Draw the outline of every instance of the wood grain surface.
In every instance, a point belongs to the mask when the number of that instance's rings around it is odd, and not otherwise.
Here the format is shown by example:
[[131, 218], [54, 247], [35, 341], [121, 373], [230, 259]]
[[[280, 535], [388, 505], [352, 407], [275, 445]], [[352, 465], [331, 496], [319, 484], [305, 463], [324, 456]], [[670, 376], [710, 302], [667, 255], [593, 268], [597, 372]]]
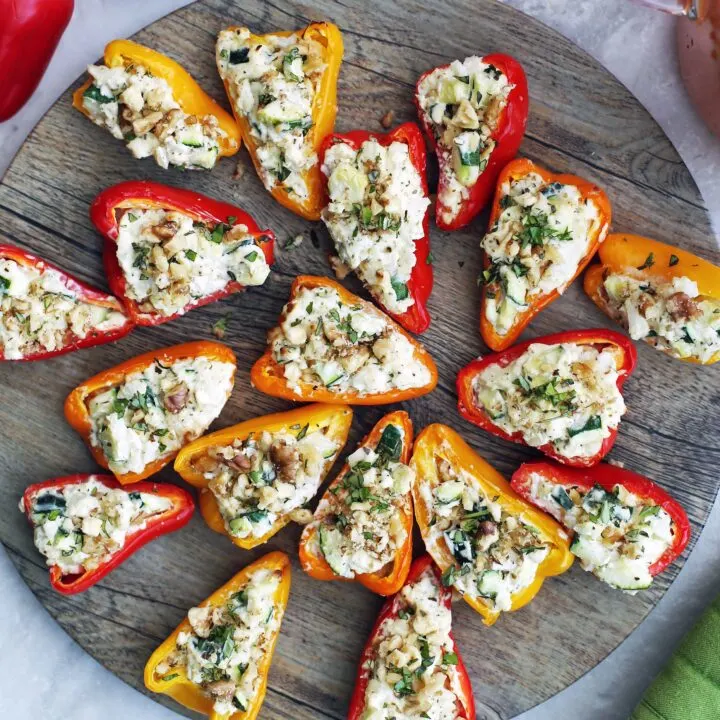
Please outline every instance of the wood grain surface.
[[[0, 240], [25, 247], [98, 286], [107, 287], [101, 267], [101, 240], [88, 219], [88, 204], [101, 189], [123, 180], [148, 178], [190, 188], [239, 204], [276, 232], [281, 248], [274, 270], [265, 286], [210, 306], [158, 328], [140, 328], [120, 342], [44, 362], [2, 365], [0, 520], [0, 537], [29, 586], [70, 635], [116, 675], [143, 692], [142, 670], [148, 656], [191, 607], [253, 559], [276, 547], [289, 552], [293, 561], [293, 589], [272, 669], [262, 719], [345, 718], [357, 660], [382, 600], [356, 584], [320, 583], [302, 574], [297, 561], [298, 526], [289, 526], [262, 548], [243, 552], [205, 526], [198, 514], [186, 529], [150, 544], [89, 592], [68, 599], [50, 591], [46, 570], [17, 504], [25, 485], [54, 476], [97, 469], [82, 442], [63, 421], [62, 404], [68, 391], [90, 375], [151, 348], [211, 336], [212, 323], [231, 312], [226, 340], [238, 354], [239, 372], [234, 393], [214, 428], [289, 407], [250, 388], [248, 371], [287, 297], [291, 281], [297, 273], [330, 274], [326, 253], [330, 241], [319, 226], [320, 248], [310, 241], [310, 225], [277, 205], [263, 189], [244, 150], [239, 154], [240, 179], [233, 179], [236, 159], [222, 160], [213, 172], [162, 171], [151, 160], [135, 161], [121, 144], [71, 109], [68, 90], [34, 130], [0, 185]], [[328, 19], [342, 27], [346, 50], [340, 81], [337, 129], [365, 128], [380, 131], [379, 119], [391, 109], [397, 122], [415, 119], [411, 99], [415, 79], [426, 69], [466, 55], [503, 51], [518, 57], [527, 71], [531, 94], [531, 114], [522, 153], [555, 170], [583, 175], [605, 188], [614, 206], [614, 231], [633, 231], [677, 244], [719, 262], [702, 202], [688, 171], [659, 127], [621, 84], [584, 53], [550, 29], [508, 7], [491, 1], [453, 0], [440, 5], [409, 0], [347, 3], [319, 0], [315, 3], [205, 0], [166, 17], [137, 35], [137, 40], [176, 58], [216, 97], [227, 105], [213, 60], [216, 33], [227, 24], [247, 24], [256, 32], [299, 27], [311, 20]], [[488, 629], [462, 601], [454, 605], [455, 635], [471, 673], [480, 718], [510, 718], [553, 695], [596, 665], [640, 623], [680, 571], [680, 560], [647, 591], [632, 597], [613, 591], [576, 566], [559, 578], [549, 580], [532, 604]], [[612, 458], [652, 477], [685, 504], [697, 538], [717, 492], [720, 451], [717, 429], [720, 412], [717, 370], [681, 364], [641, 344], [637, 371], [626, 385], [627, 412]], [[445, 422], [458, 429], [479, 452], [507, 475], [535, 452], [497, 440], [458, 418], [454, 384], [456, 370], [485, 349], [477, 332], [479, 240], [487, 218], [484, 214], [462, 233], [431, 232], [436, 284], [429, 306], [434, 321], [423, 340], [440, 367], [440, 383], [433, 394], [406, 404], [418, 431], [429, 422]], [[579, 282], [534, 322], [527, 335], [611, 324], [582, 293]], [[348, 450], [384, 412], [382, 408], [358, 408]], [[302, 231], [307, 240], [298, 248], [282, 252], [283, 242]], [[157, 479], [180, 481], [168, 468]], [[183, 709], [159, 695], [156, 699], [182, 713]]]

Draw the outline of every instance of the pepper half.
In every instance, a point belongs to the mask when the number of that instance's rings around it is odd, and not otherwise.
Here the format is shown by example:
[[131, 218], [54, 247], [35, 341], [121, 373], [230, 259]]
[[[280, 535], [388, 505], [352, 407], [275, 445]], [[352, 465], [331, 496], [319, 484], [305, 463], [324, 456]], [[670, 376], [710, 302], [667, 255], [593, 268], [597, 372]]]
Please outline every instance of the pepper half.
[[[534, 295], [526, 308], [523, 312], [518, 312], [512, 325], [505, 334], [500, 335], [487, 317], [486, 306], [489, 291], [487, 283], [482, 287], [480, 330], [484, 341], [493, 351], [501, 351], [511, 346], [536, 315], [559, 297], [572, 283], [585, 268], [607, 235], [611, 220], [611, 208], [608, 198], [602, 189], [582, 178], [574, 175], [553, 173], [525, 158], [519, 158], [507, 164], [499, 175], [488, 228], [493, 228], [503, 211], [503, 184], [520, 180], [531, 174], [537, 174], [547, 183], [558, 183], [577, 187], [584, 202], [593, 202], [597, 208], [599, 216], [598, 226], [589, 238], [587, 251], [580, 261], [572, 278], [561, 287], [546, 293]], [[486, 271], [491, 267], [491, 263], [486, 253], [482, 264]]]
[[3, 93], [0, 99], [0, 122], [5, 122], [22, 108], [38, 86], [62, 36], [73, 14], [74, 0], [24, 0], [20, 3], [11, 1], [2, 3], [3, 22], [0, 28], [0, 70], [4, 79]]
[[[538, 475], [544, 480], [565, 488], [576, 487], [586, 490], [599, 486], [610, 493], [614, 493], [616, 486], [620, 486], [643, 501], [661, 508], [667, 512], [676, 527], [672, 544], [649, 569], [651, 576], [659, 574], [680, 556], [688, 544], [691, 532], [689, 520], [682, 506], [658, 485], [642, 475], [620, 467], [603, 463], [590, 468], [576, 468], [566, 467], [552, 462], [538, 461], [522, 464], [512, 476], [511, 485], [518, 494], [544, 511], [549, 512], [561, 522], [560, 512], [553, 513], [552, 509], [534, 501], [532, 495], [533, 476]], [[562, 510], [559, 504], [556, 509]]]
[[117, 246], [120, 213], [131, 208], [144, 209], [158, 209], [182, 213], [212, 227], [222, 225], [228, 228], [243, 224], [254, 238], [254, 243], [260, 247], [269, 266], [274, 262], [274, 233], [269, 230], [261, 230], [252, 217], [240, 208], [208, 197], [195, 192], [148, 181], [127, 181], [107, 188], [96, 197], [90, 209], [90, 217], [96, 228], [106, 239], [103, 257], [109, 284], [114, 293], [121, 298], [129, 314], [137, 325], [155, 325], [170, 321], [190, 310], [216, 301], [226, 296], [243, 290], [244, 286], [231, 278], [224, 288], [187, 304], [182, 310], [172, 315], [165, 315], [158, 312], [146, 312], [140, 309], [138, 302], [128, 296], [126, 279], [117, 257]]
[[[19, 265], [37, 270], [41, 274], [48, 270], [58, 274], [61, 283], [74, 296], [80, 301], [125, 315], [124, 309], [117, 298], [102, 292], [76, 279], [59, 268], [34, 255], [14, 246], [0, 244], [0, 261], [4, 259], [13, 261]], [[104, 331], [91, 331], [86, 336], [81, 338], [69, 332], [66, 341], [61, 347], [51, 351], [40, 350], [24, 356], [16, 360], [40, 360], [80, 349], [114, 341], [128, 334], [135, 325], [129, 316], [122, 324]], [[0, 276], [0, 301], [4, 293], [10, 286], [11, 280]], [[6, 360], [4, 347], [0, 347], [0, 360]]]
[[[371, 676], [375, 653], [375, 641], [384, 623], [397, 618], [402, 606], [400, 598], [397, 594], [385, 602], [377, 618], [359, 661], [354, 690], [351, 698], [348, 716], [348, 720], [364, 720], [366, 707], [366, 692]], [[450, 637], [456, 662], [454, 666], [457, 677], [457, 683], [452, 689], [456, 692], [457, 704], [454, 720], [475, 720], [476, 714], [474, 699], [469, 675], [451, 632]], [[439, 602], [450, 611], [452, 602], [452, 590], [442, 584], [439, 572], [430, 555], [423, 555], [413, 562], [404, 585], [410, 586], [421, 580], [427, 573], [431, 574], [433, 582], [437, 589]]]
[[[594, 329], [563, 332], [533, 339], [516, 345], [502, 352], [491, 354], [473, 361], [460, 370], [457, 378], [458, 410], [465, 419], [490, 433], [510, 442], [525, 444], [521, 431], [509, 434], [494, 423], [486, 412], [480, 408], [475, 400], [473, 386], [475, 378], [486, 368], [491, 365], [506, 366], [524, 354], [532, 344], [552, 345], [565, 343], [584, 344], [613, 349], [619, 374], [617, 385], [619, 391], [635, 367], [637, 356], [633, 344], [622, 334], [607, 329]], [[604, 440], [598, 453], [591, 457], [577, 457], [569, 458], [559, 454], [550, 443], [537, 447], [541, 452], [566, 465], [581, 466], [585, 467], [597, 464], [611, 450], [617, 435], [617, 428], [613, 428]]]
[[[430, 254], [429, 209], [425, 213], [423, 223], [423, 237], [415, 241], [415, 260], [407, 286], [410, 296], [414, 301], [413, 305], [402, 314], [393, 314], [388, 311], [374, 294], [375, 299], [385, 312], [395, 319], [401, 326], [414, 333], [422, 333], [430, 326], [430, 317], [426, 307], [433, 285], [433, 273], [432, 264], [428, 260]], [[323, 142], [319, 152], [319, 165], [323, 166], [327, 150], [338, 142], [346, 144], [356, 151], [367, 141], [373, 140], [385, 148], [395, 142], [407, 144], [410, 161], [420, 177], [424, 196], [428, 196], [426, 173], [426, 155], [425, 144], [421, 133], [416, 124], [408, 122], [401, 125], [389, 132], [382, 134], [359, 130], [341, 134], [335, 133], [327, 136]], [[323, 175], [326, 192], [328, 179]], [[372, 293], [372, 287], [367, 289]]]
[[[274, 358], [270, 346], [266, 351], [254, 364], [250, 374], [251, 382], [255, 388], [269, 395], [302, 402], [310, 401], [359, 405], [370, 405], [387, 404], [415, 398], [431, 392], [437, 384], [437, 369], [431, 357], [423, 347], [403, 329], [387, 317], [387, 321], [413, 345], [416, 357], [429, 371], [429, 381], [421, 387], [400, 390], [396, 389], [381, 393], [361, 394], [357, 391], [334, 392], [329, 388], [305, 382], [298, 383], [300, 390], [294, 390], [284, 376], [283, 367]], [[379, 311], [370, 303], [351, 293], [335, 281], [324, 277], [300, 275], [295, 278], [292, 285], [288, 304], [292, 303], [295, 296], [304, 288], [329, 288], [335, 290], [344, 303], [365, 309], [369, 314], [377, 315]]]
[[[304, 29], [297, 31], [279, 31], [262, 35], [251, 34], [249, 41], [253, 46], [261, 46], [267, 44], [270, 38], [277, 37], [286, 38], [297, 34], [303, 39], [313, 40], [325, 48], [325, 67], [319, 87], [313, 98], [312, 107], [312, 126], [308, 133], [312, 135], [312, 146], [317, 153], [323, 140], [333, 130], [337, 109], [337, 83], [344, 50], [342, 35], [338, 27], [328, 22], [310, 24]], [[320, 214], [325, 202], [320, 166], [319, 161], [306, 174], [304, 179], [308, 189], [308, 196], [305, 202], [292, 198], [282, 185], [276, 184], [270, 192], [278, 203], [307, 220], [315, 221], [320, 219]], [[225, 87], [240, 133], [260, 178], [260, 163], [258, 159], [258, 145], [251, 133], [251, 125], [245, 116], [237, 111], [229, 80], [224, 80]], [[232, 25], [227, 31], [236, 31], [242, 28]]]
[[[183, 112], [191, 116], [214, 116], [224, 134], [218, 138], [219, 157], [227, 157], [236, 154], [240, 148], [241, 141], [240, 132], [232, 116], [225, 111], [215, 100], [210, 97], [180, 64], [163, 54], [130, 40], [118, 39], [106, 44], [103, 61], [107, 67], [128, 67], [135, 64], [145, 68], [154, 76], [166, 81], [172, 90], [173, 96]], [[73, 93], [72, 106], [88, 117], [90, 116], [83, 104], [83, 94], [93, 84], [92, 77]]]
[[[397, 549], [391, 567], [385, 567], [375, 573], [357, 574], [352, 579], [359, 582], [373, 592], [386, 596], [398, 592], [404, 584], [409, 571], [412, 558], [412, 537], [413, 517], [412, 500], [409, 492], [399, 507], [406, 539]], [[326, 560], [318, 543], [318, 535], [324, 519], [323, 502], [336, 492], [350, 471], [350, 467], [346, 461], [336, 477], [327, 489], [315, 513], [313, 522], [305, 527], [302, 534], [299, 549], [300, 562], [304, 571], [314, 578], [320, 580], [351, 580], [335, 573]], [[385, 429], [389, 426], [399, 427], [402, 431], [402, 444], [397, 461], [406, 465], [409, 461], [413, 437], [412, 423], [406, 412], [396, 411], [383, 416], [358, 446], [376, 449]]]
[[[193, 514], [195, 506], [191, 495], [183, 489], [169, 484], [147, 482], [135, 484], [133, 492], [150, 494], [172, 501], [172, 507], [146, 521], [143, 528], [127, 536], [123, 546], [95, 569], [75, 575], [64, 575], [59, 566], [53, 564], [50, 568], [50, 584], [57, 592], [67, 595], [83, 592], [98, 582], [144, 545], [158, 537], [179, 529], [188, 523]], [[36, 497], [49, 489], [60, 489], [94, 480], [112, 489], [122, 490], [122, 486], [112, 476], [88, 474], [74, 474], [31, 485], [26, 488], [21, 501], [21, 509], [26, 513], [28, 520], [32, 525], [32, 511]]]
[[496, 53], [482, 57], [482, 61], [496, 67], [507, 77], [510, 84], [514, 86], [508, 96], [506, 106], [501, 112], [497, 122], [497, 126], [490, 136], [496, 143], [486, 166], [475, 183], [469, 189], [468, 196], [463, 200], [457, 213], [449, 220], [444, 219], [449, 210], [439, 199], [447, 182], [444, 170], [452, 160], [444, 153], [438, 151], [438, 143], [431, 124], [421, 106], [419, 95], [420, 84], [432, 73], [450, 66], [440, 66], [427, 71], [418, 79], [414, 98], [420, 120], [432, 148], [438, 156], [439, 168], [439, 179], [438, 196], [435, 209], [435, 222], [440, 229], [450, 231], [464, 228], [483, 209], [491, 197], [500, 171], [517, 154], [525, 132], [529, 108], [529, 96], [526, 76], [520, 63], [512, 57], [504, 54]]
[[[208, 716], [212, 720], [255, 720], [258, 716], [266, 693], [269, 671], [275, 646], [279, 635], [280, 626], [271, 641], [268, 650], [258, 668], [258, 674], [261, 679], [257, 694], [250, 701], [246, 710], [221, 715], [214, 711], [212, 698], [204, 692], [201, 687], [189, 679], [184, 668], [174, 670], [171, 677], [161, 675], [156, 671], [159, 665], [175, 650], [178, 636], [181, 632], [192, 633], [192, 628], [189, 621], [186, 617], [173, 632], [153, 653], [146, 664], [144, 672], [144, 681], [147, 689], [155, 693], [166, 694], [185, 707]], [[290, 562], [288, 556], [281, 552], [271, 552], [252, 563], [236, 574], [233, 578], [207, 598], [199, 607], [221, 607], [227, 603], [234, 594], [240, 591], [247, 583], [250, 575], [255, 571], [263, 569], [280, 574], [281, 579], [274, 598], [273, 608], [281, 623], [288, 601], [291, 581]]]
[[216, 532], [228, 536], [235, 545], [244, 549], [250, 549], [265, 543], [291, 521], [290, 512], [280, 516], [267, 533], [259, 537], [238, 538], [230, 535], [214, 495], [208, 487], [209, 480], [202, 471], [195, 467], [197, 461], [206, 456], [210, 448], [230, 445], [235, 441], [241, 441], [261, 432], [299, 434], [305, 435], [319, 429], [324, 429], [327, 436], [337, 442], [337, 451], [328, 458], [318, 485], [320, 486], [345, 443], [352, 423], [353, 411], [348, 406], [315, 404], [295, 409], [287, 412], [258, 417], [202, 437], [182, 449], [175, 460], [174, 469], [185, 481], [199, 489], [199, 504], [202, 515], [209, 527]]
[[[220, 343], [209, 341], [195, 341], [149, 352], [130, 359], [112, 368], [106, 370], [92, 377], [71, 391], [65, 402], [64, 410], [66, 419], [73, 429], [80, 434], [98, 464], [105, 468], [109, 467], [108, 460], [101, 446], [91, 442], [92, 424], [87, 402], [95, 395], [123, 382], [127, 376], [151, 367], [157, 363], [167, 365], [179, 360], [201, 357], [220, 362], [232, 364], [233, 368], [230, 385], [232, 390], [236, 365], [235, 355], [229, 347]], [[141, 472], [116, 474], [118, 481], [124, 485], [138, 482], [157, 472], [173, 460], [178, 451], [168, 452], [147, 464]]]
[[[569, 549], [569, 537], [560, 524], [525, 501], [513, 490], [507, 480], [468, 445], [458, 433], [446, 425], [433, 424], [422, 430], [415, 443], [411, 464], [416, 474], [416, 481], [413, 487], [415, 516], [427, 549], [443, 573], [456, 566], [455, 560], [446, 543], [430, 538], [431, 518], [423, 497], [423, 485], [432, 490], [440, 481], [437, 464], [440, 458], [449, 463], [451, 467], [464, 471], [476, 482], [485, 497], [495, 498], [505, 512], [531, 524], [537, 531], [537, 537], [551, 546], [547, 556], [538, 565], [535, 577], [531, 583], [511, 596], [511, 612], [519, 609], [529, 603], [539, 591], [546, 578], [563, 573], [572, 565], [574, 558]], [[484, 624], [491, 625], [500, 617], [500, 611], [493, 608], [479, 596], [475, 597], [465, 594], [463, 599], [482, 616]]]
[[[597, 306], [611, 318], [615, 319], [608, 302], [607, 292], [604, 288], [604, 281], [607, 276], [616, 274], [629, 275], [634, 278], [658, 281], [662, 283], [672, 283], [674, 278], [687, 278], [697, 284], [699, 295], [696, 301], [709, 300], [720, 301], [720, 267], [687, 251], [652, 239], [630, 234], [610, 234], [602, 245], [598, 254], [599, 263], [591, 266], [584, 276], [584, 290]], [[646, 335], [643, 340], [665, 353], [691, 363], [712, 364], [720, 360], [720, 351], [716, 352], [708, 359], [701, 361], [693, 355], [683, 357], [673, 353], [672, 348], [658, 347], [658, 336]]]

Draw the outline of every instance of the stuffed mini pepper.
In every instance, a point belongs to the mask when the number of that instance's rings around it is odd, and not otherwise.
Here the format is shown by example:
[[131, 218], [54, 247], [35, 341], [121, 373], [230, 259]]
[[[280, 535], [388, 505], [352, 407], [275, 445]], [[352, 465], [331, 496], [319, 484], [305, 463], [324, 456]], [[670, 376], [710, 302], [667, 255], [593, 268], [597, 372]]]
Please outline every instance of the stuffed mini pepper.
[[160, 53], [129, 40], [115, 40], [106, 45], [103, 64], [87, 66], [90, 79], [73, 94], [73, 106], [97, 125], [106, 129], [118, 140], [122, 140], [135, 158], [153, 157], [161, 168], [176, 167], [180, 169], [213, 169], [218, 158], [234, 155], [240, 147], [240, 133], [232, 117], [201, 89], [195, 80], [175, 61]]
[[600, 188], [577, 176], [552, 173], [526, 159], [517, 159], [506, 166], [500, 175], [487, 232], [480, 243], [484, 253], [484, 268], [481, 278], [483, 284], [480, 328], [483, 339], [490, 348], [496, 351], [504, 350], [514, 342], [536, 314], [559, 297], [586, 266], [607, 235], [611, 219], [611, 207], [605, 194]]
[[634, 340], [642, 340], [672, 357], [695, 363], [711, 364], [720, 360], [720, 267], [684, 250], [650, 239], [632, 235], [611, 234], [598, 252], [600, 263], [590, 267], [585, 276], [584, 287], [587, 294], [606, 314], [625, 328]]
[[146, 181], [131, 181], [112, 186], [98, 195], [89, 211], [95, 227], [106, 237], [104, 260], [111, 289], [122, 299], [135, 322], [140, 325], [154, 325], [169, 321], [194, 308], [202, 306], [250, 286], [262, 285], [268, 277], [273, 259], [274, 235], [270, 230], [261, 230], [252, 218], [240, 208], [206, 197], [195, 192]]
[[263, 185], [279, 203], [308, 220], [319, 220], [324, 201], [318, 153], [321, 142], [333, 129], [336, 113], [337, 82], [343, 54], [343, 41], [339, 29], [331, 23], [314, 23], [299, 31], [286, 31], [254, 36], [247, 27], [229, 27], [219, 33], [216, 45], [216, 62], [244, 141]]
[[489, 355], [472, 362], [460, 371], [457, 379], [458, 409], [465, 419], [504, 439], [530, 446], [567, 465], [590, 466], [600, 461], [610, 450], [615, 440], [620, 421], [626, 410], [621, 388], [635, 367], [636, 353], [634, 346], [626, 337], [613, 331], [599, 329], [564, 332], [521, 343], [503, 352]]
[[303, 506], [313, 498], [345, 444], [354, 412], [347, 406], [318, 404], [253, 419], [202, 437], [184, 448], [175, 460], [175, 469], [185, 481], [200, 489], [200, 509], [208, 525], [215, 531], [226, 535], [239, 547], [249, 549], [264, 543], [291, 521], [307, 522], [312, 514]]
[[347, 720], [385, 720], [389, 718], [428, 718], [432, 720], [475, 720], [476, 715], [470, 679], [452, 635], [452, 591], [441, 583], [440, 575], [430, 556], [426, 555], [413, 562], [405, 586], [383, 606], [361, 656]]
[[111, 476], [77, 474], [31, 485], [24, 492], [19, 506], [34, 529], [34, 542], [39, 552], [46, 557], [52, 588], [63, 594], [73, 594], [85, 591], [104, 577], [142, 546], [159, 536], [177, 530], [189, 522], [194, 510], [193, 498], [184, 490], [170, 484], [137, 483], [131, 491], [125, 489]]
[[289, 595], [291, 578], [289, 557], [282, 552], [272, 552], [250, 564], [198, 606], [190, 609], [186, 618], [152, 655], [146, 665], [144, 675], [145, 685], [150, 691], [168, 695], [185, 707], [208, 716], [213, 720], [256, 720], [265, 696], [271, 662]]
[[513, 57], [502, 54], [494, 54], [483, 57], [472, 56], [431, 70], [422, 75], [416, 86], [415, 101], [422, 125], [438, 158], [440, 172], [435, 217], [438, 227], [444, 230], [455, 230], [466, 226], [484, 207], [492, 195], [498, 175], [502, 169], [516, 154], [522, 141], [527, 121], [529, 100], [526, 76], [521, 66]]
[[43, 260], [14, 246], [0, 244], [0, 360], [38, 360], [119, 339], [132, 330], [134, 324], [117, 299], [83, 283]]
[[356, 580], [380, 595], [392, 595], [400, 590], [408, 574], [412, 557], [412, 535], [413, 517], [411, 489], [414, 474], [408, 465], [413, 437], [412, 423], [406, 412], [396, 411], [383, 417], [349, 457], [339, 474], [325, 493], [316, 510], [312, 522], [305, 527], [301, 539], [299, 554], [303, 570], [318, 580]]
[[446, 425], [434, 424], [424, 429], [415, 443], [411, 465], [415, 473], [413, 496], [416, 517], [426, 548], [442, 571], [443, 585], [457, 589], [472, 608], [482, 616], [485, 624], [492, 625], [502, 613], [519, 609], [532, 600], [547, 577], [564, 573], [573, 562], [568, 535], [560, 525], [542, 512], [536, 510], [512, 490], [509, 483], [490, 465], [472, 450], [456, 432]]
[[268, 394], [293, 400], [366, 405], [385, 404], [413, 398], [429, 393], [437, 385], [437, 369], [427, 351], [407, 333], [373, 305], [350, 293], [338, 283], [327, 278], [299, 275], [293, 282], [290, 299], [283, 309], [279, 325], [268, 333], [268, 350], [252, 367], [251, 380], [256, 388]]
[[426, 306], [433, 282], [432, 266], [429, 262], [429, 203], [426, 176], [426, 153], [422, 134], [414, 123], [406, 123], [384, 135], [362, 131], [329, 135], [321, 147], [320, 158], [329, 201], [321, 216], [335, 244], [337, 255], [333, 260], [339, 278], [352, 271], [361, 279], [377, 303], [406, 329], [418, 333], [424, 332], [431, 322]]
[[630, 471], [608, 464], [602, 464], [586, 469], [567, 468], [555, 463], [541, 461], [523, 464], [514, 474], [511, 485], [522, 497], [550, 514], [574, 534], [571, 550], [584, 568], [612, 587], [632, 594], [651, 585], [654, 576], [660, 573], [682, 553], [690, 539], [690, 525], [686, 514], [680, 504], [649, 479]]
[[137, 482], [155, 473], [170, 462], [182, 447], [201, 435], [221, 412], [232, 391], [236, 366], [235, 356], [227, 346], [214, 342], [198, 341], [153, 351], [126, 361], [91, 378], [73, 390], [65, 401], [65, 415], [70, 424], [88, 444], [92, 454], [100, 465], [111, 470], [122, 484]]

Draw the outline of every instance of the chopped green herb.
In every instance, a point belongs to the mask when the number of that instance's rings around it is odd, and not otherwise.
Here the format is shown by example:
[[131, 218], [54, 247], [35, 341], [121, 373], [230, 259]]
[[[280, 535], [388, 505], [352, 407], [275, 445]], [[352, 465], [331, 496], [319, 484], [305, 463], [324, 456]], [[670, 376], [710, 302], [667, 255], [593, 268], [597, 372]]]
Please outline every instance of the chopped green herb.
[[654, 257], [654, 253], [650, 252], [642, 265], [636, 269], [640, 270], [646, 269], [651, 267], [655, 264]]
[[679, 258], [676, 254], [671, 254], [669, 260], [669, 266], [671, 267], [677, 265], [679, 262]]

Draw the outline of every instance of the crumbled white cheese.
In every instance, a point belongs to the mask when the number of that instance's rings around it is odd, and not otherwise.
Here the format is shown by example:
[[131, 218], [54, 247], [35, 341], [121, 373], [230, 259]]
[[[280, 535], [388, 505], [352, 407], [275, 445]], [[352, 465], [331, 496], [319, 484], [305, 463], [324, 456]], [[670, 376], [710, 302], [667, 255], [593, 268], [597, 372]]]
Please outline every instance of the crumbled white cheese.
[[372, 394], [425, 386], [430, 380], [430, 371], [416, 355], [413, 344], [391, 324], [381, 312], [363, 305], [352, 306], [341, 300], [337, 290], [328, 287], [304, 288], [284, 307], [280, 325], [269, 333], [269, 342], [274, 359], [283, 366], [284, 375], [290, 387], [298, 391], [302, 382], [323, 386], [335, 392], [355, 391], [360, 394]]
[[287, 517], [314, 497], [327, 471], [334, 461], [340, 448], [336, 441], [327, 436], [327, 426], [310, 430], [305, 426], [295, 430], [272, 433], [265, 431], [225, 446], [216, 446], [208, 449], [208, 454], [195, 460], [195, 466], [209, 482], [208, 487], [215, 497], [227, 530], [231, 536], [241, 538], [260, 538], [267, 534], [278, 521]]
[[506, 182], [501, 187], [503, 209], [495, 224], [482, 240], [481, 246], [491, 264], [484, 275], [486, 285], [485, 314], [499, 335], [505, 335], [516, 321], [517, 316], [525, 311], [538, 298], [554, 291], [563, 292], [576, 274], [579, 265], [587, 255], [591, 240], [599, 233], [601, 220], [597, 206], [592, 199], [584, 200], [578, 188], [573, 185], [546, 182], [535, 172], [520, 179]]
[[700, 296], [696, 282], [686, 276], [674, 277], [670, 281], [655, 277], [641, 277], [629, 270], [623, 273], [606, 271], [600, 296], [608, 313], [625, 327], [634, 340], [641, 339], [676, 358], [694, 358], [701, 362], [707, 362], [720, 352], [720, 299]]
[[157, 361], [149, 368], [129, 374], [122, 382], [91, 397], [87, 402], [91, 425], [90, 439], [92, 446], [101, 448], [111, 470], [118, 474], [142, 472], [147, 465], [160, 458], [173, 453], [202, 434], [220, 413], [232, 389], [233, 364], [199, 356], [194, 358], [177, 360], [167, 367]]
[[401, 314], [415, 303], [407, 288], [415, 262], [415, 241], [424, 238], [424, 221], [429, 203], [423, 189], [422, 178], [412, 162], [407, 144], [396, 141], [385, 147], [375, 140], [367, 140], [356, 150], [344, 141], [330, 146], [325, 155], [322, 171], [328, 178], [329, 203], [322, 214], [342, 263], [356, 273], [377, 300], [391, 313]]
[[247, 119], [256, 153], [261, 178], [268, 191], [279, 185], [302, 202], [310, 196], [305, 176], [308, 170], [317, 165], [318, 159], [314, 150], [313, 111], [315, 100], [325, 69], [325, 48], [314, 40], [295, 34], [286, 37], [270, 35], [263, 36], [262, 42], [252, 42], [251, 34], [247, 27], [220, 31], [216, 46], [216, 57], [219, 73], [226, 85], [237, 115]]
[[671, 517], [663, 508], [642, 499], [617, 484], [610, 493], [599, 486], [588, 489], [575, 486], [564, 486], [547, 479], [538, 473], [532, 473], [529, 479], [530, 496], [533, 502], [577, 534], [570, 550], [580, 559], [583, 567], [610, 585], [632, 594], [652, 583], [650, 568], [673, 545], [676, 529]]
[[275, 603], [281, 579], [281, 572], [260, 568], [250, 574], [245, 585], [232, 594], [225, 604], [217, 606], [206, 604], [189, 609], [188, 615], [191, 631], [179, 633], [174, 651], [156, 669], [156, 675], [171, 675], [179, 669], [183, 669], [189, 681], [199, 686], [213, 702], [213, 712], [219, 716], [227, 716], [248, 709], [262, 689], [267, 673], [261, 667], [279, 630], [284, 609]]
[[91, 475], [86, 481], [46, 489], [34, 496], [32, 506], [22, 510], [29, 510], [34, 529], [34, 541], [37, 548], [47, 559], [47, 565], [59, 567], [64, 574], [76, 574], [93, 570], [106, 562], [124, 546], [127, 538], [144, 529], [148, 521], [156, 515], [168, 511], [172, 506], [171, 500], [148, 493], [109, 488]]
[[566, 457], [592, 457], [599, 452], [603, 442], [618, 425], [626, 409], [622, 395], [617, 385], [620, 374], [612, 348], [598, 349], [592, 345], [573, 343], [550, 345], [533, 343], [521, 356], [504, 367], [497, 364], [488, 365], [474, 378], [473, 387], [476, 404], [486, 412], [493, 423], [509, 434], [520, 432], [525, 443], [533, 447], [551, 444], [556, 452]]
[[270, 269], [262, 250], [244, 224], [231, 227], [222, 224], [213, 226], [200, 222], [181, 212], [133, 207], [124, 212], [119, 222], [116, 255], [126, 281], [126, 294], [138, 303], [143, 311], [169, 316], [184, 312], [187, 306], [221, 290], [230, 282], [237, 282], [244, 286], [262, 285], [269, 275]]
[[419, 495], [430, 519], [425, 540], [428, 548], [453, 557], [453, 564], [445, 571], [444, 580], [463, 594], [475, 598], [481, 598], [494, 611], [507, 611], [511, 609], [514, 595], [533, 583], [537, 575], [539, 565], [546, 558], [551, 546], [540, 537], [538, 530], [521, 515], [509, 512], [497, 497], [489, 497], [477, 479], [460, 466], [450, 447], [445, 442], [436, 454], [437, 482], [427, 481], [419, 483]]
[[457, 658], [451, 636], [451, 610], [441, 599], [441, 591], [432, 570], [428, 568], [417, 580], [405, 586], [395, 598], [393, 612], [380, 626], [374, 638], [372, 655], [367, 667], [370, 674], [365, 694], [365, 709], [362, 720], [428, 720], [456, 720], [460, 715], [459, 705], [463, 696], [460, 676], [457, 670]]
[[33, 353], [58, 351], [75, 340], [82, 339], [93, 333], [102, 333], [118, 328], [127, 322], [126, 316], [120, 311], [82, 300], [75, 289], [67, 285], [62, 274], [54, 270], [22, 264], [8, 258], [0, 258], [0, 348], [6, 360], [18, 360]]
[[91, 65], [87, 68], [93, 82], [83, 95], [83, 107], [95, 124], [105, 128], [117, 139], [124, 140], [129, 151], [137, 158], [153, 157], [162, 168], [170, 167], [213, 169], [219, 154], [219, 139], [225, 136], [214, 115], [197, 116], [189, 115], [182, 110], [167, 80], [152, 75], [143, 65], [135, 63], [129, 66], [108, 67], [104, 65]]
[[449, 224], [457, 217], [462, 204], [469, 196], [469, 192], [484, 170], [496, 145], [493, 135], [497, 129], [500, 115], [507, 104], [509, 94], [514, 87], [503, 72], [474, 55], [462, 61], [456, 60], [446, 67], [436, 69], [423, 78], [418, 87], [418, 100], [427, 126], [431, 128], [435, 137], [441, 169], [438, 197], [441, 205], [440, 217]]

